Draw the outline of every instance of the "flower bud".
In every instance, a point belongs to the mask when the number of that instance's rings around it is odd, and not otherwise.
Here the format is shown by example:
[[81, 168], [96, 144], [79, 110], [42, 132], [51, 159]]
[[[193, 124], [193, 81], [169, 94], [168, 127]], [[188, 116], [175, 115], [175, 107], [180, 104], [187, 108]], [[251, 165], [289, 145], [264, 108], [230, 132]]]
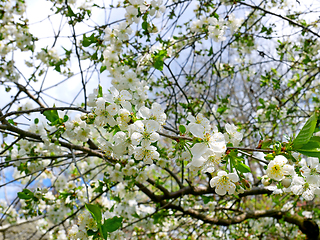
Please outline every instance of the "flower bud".
[[120, 170], [121, 166], [119, 163], [116, 163], [115, 165], [115, 169], [118, 170]]
[[261, 180], [262, 184], [265, 186], [269, 186], [271, 183], [271, 179], [266, 175], [264, 175]]
[[287, 177], [281, 180], [281, 184], [286, 188], [287, 188], [291, 185], [292, 179]]
[[87, 119], [87, 116], [85, 115], [81, 115], [80, 118], [83, 122], [84, 121]]
[[250, 190], [252, 188], [251, 184], [248, 180], [244, 179], [241, 180], [241, 181], [246, 190]]

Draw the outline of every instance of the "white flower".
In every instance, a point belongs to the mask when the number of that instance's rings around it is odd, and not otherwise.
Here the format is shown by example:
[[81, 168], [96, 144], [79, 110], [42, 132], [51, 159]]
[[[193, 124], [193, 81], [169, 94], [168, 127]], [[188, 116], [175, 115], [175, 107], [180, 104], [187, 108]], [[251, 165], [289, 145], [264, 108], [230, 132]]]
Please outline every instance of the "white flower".
[[303, 166], [300, 170], [301, 174], [305, 177], [306, 177], [306, 181], [311, 184], [313, 184], [319, 187], [320, 181], [318, 172], [320, 172], [320, 168], [319, 159], [314, 157], [309, 157], [307, 160], [308, 166], [307, 164], [303, 164]]
[[117, 117], [117, 121], [121, 130], [127, 130], [128, 124], [131, 119], [130, 116], [130, 112], [126, 109], [124, 108], [119, 110], [119, 116]]
[[210, 185], [212, 188], [215, 187], [217, 188], [215, 190], [218, 195], [225, 195], [227, 191], [229, 193], [227, 194], [232, 194], [236, 191], [235, 190], [236, 187], [234, 183], [239, 181], [239, 178], [237, 174], [235, 173], [228, 173], [224, 171], [219, 171], [216, 177], [212, 178], [210, 181]]
[[82, 121], [82, 122], [79, 123], [79, 126], [75, 127], [74, 130], [73, 130], [76, 135], [75, 134], [75, 139], [77, 139], [79, 141], [84, 142], [88, 141], [88, 140], [91, 136], [91, 129], [85, 124], [86, 123]]
[[238, 30], [239, 26], [240, 27], [243, 20], [241, 19], [237, 19], [233, 13], [232, 12], [229, 16], [228, 20], [228, 24], [230, 28], [230, 31], [233, 33]]
[[217, 42], [222, 41], [223, 41], [227, 38], [224, 36], [226, 28], [225, 23], [225, 21], [218, 20], [214, 17], [210, 17], [209, 19], [208, 17], [208, 21], [210, 25], [208, 28], [209, 37], [213, 39]]
[[226, 144], [225, 139], [223, 134], [219, 132], [215, 132], [211, 133], [207, 132], [203, 126], [199, 124], [193, 124], [190, 128], [189, 126], [189, 131], [196, 137], [201, 139], [204, 140], [205, 144], [206, 142], [210, 148], [215, 152], [222, 153], [226, 151]]
[[206, 159], [201, 155], [205, 154], [208, 149], [207, 145], [204, 143], [197, 143], [190, 149], [193, 157], [192, 158], [192, 162], [189, 164], [195, 167], [201, 167], [206, 161]]
[[128, 23], [134, 23], [132, 22], [138, 23], [140, 19], [141, 18], [137, 17], [138, 13], [138, 8], [133, 7], [135, 6], [129, 5], [130, 6], [126, 7], [126, 12], [125, 16]]
[[299, 177], [297, 176], [293, 178], [292, 182], [291, 191], [296, 195], [302, 195], [302, 196], [305, 200], [309, 201], [313, 200], [316, 191], [318, 194], [319, 188], [312, 184], [307, 183], [303, 177]]
[[214, 152], [210, 147], [203, 156], [207, 160], [204, 165], [202, 170], [204, 173], [207, 172], [211, 173], [214, 172], [215, 168], [216, 165], [220, 164], [222, 157], [222, 153], [216, 152]]
[[225, 134], [226, 141], [232, 142], [233, 146], [238, 146], [243, 137], [243, 135], [242, 133], [237, 131], [239, 129], [233, 124], [229, 124], [228, 122], [225, 126], [226, 130], [228, 134]]
[[158, 160], [160, 155], [156, 150], [157, 150], [157, 148], [153, 146], [149, 145], [149, 146], [136, 147], [134, 151], [134, 158], [137, 160], [145, 160], [143, 161], [147, 164], [152, 164], [153, 162], [153, 160]]
[[143, 122], [139, 120], [134, 123], [136, 132], [133, 132], [131, 136], [131, 140], [133, 145], [137, 146], [143, 140], [142, 145], [147, 146], [154, 142], [158, 141], [160, 137], [158, 133], [154, 131], [157, 131], [159, 127], [159, 125], [156, 121], [152, 120], [148, 121], [146, 126], [144, 128], [144, 126]]
[[187, 120], [191, 122], [188, 124], [187, 131], [191, 132], [190, 130], [195, 124], [203, 126], [204, 130], [204, 132], [209, 132], [211, 130], [210, 121], [206, 118], [203, 116], [204, 115], [200, 113], [195, 117], [191, 115], [188, 115]]
[[294, 171], [293, 166], [286, 164], [288, 160], [283, 156], [281, 155], [277, 155], [268, 165], [268, 169], [267, 167], [266, 173], [270, 178], [275, 180], [280, 181], [284, 178], [285, 175], [290, 175], [294, 173]]
[[127, 141], [127, 136], [125, 132], [121, 131], [117, 132], [113, 137], [114, 142], [115, 140], [115, 144], [120, 144]]
[[203, 24], [204, 24], [202, 20], [197, 20], [193, 22], [192, 23], [192, 24], [190, 28], [191, 31], [194, 32], [201, 32], [203, 31], [202, 27], [203, 29]]
[[152, 16], [156, 14], [156, 16], [158, 19], [161, 15], [161, 13], [164, 13], [166, 9], [166, 7], [165, 6], [161, 6], [161, 4], [164, 2], [161, 0], [156, 0], [158, 1], [152, 0], [151, 3], [152, 9], [151, 7], [150, 14]]
[[127, 101], [132, 99], [132, 95], [126, 90], [122, 90], [119, 92], [115, 87], [111, 87], [109, 91], [110, 91], [110, 93], [105, 95], [105, 100], [110, 103], [121, 104], [122, 107], [128, 109], [126, 110], [131, 111], [131, 104]]
[[162, 125], [165, 123], [166, 119], [166, 114], [165, 114], [163, 109], [160, 104], [156, 103], [153, 103], [150, 109], [144, 106], [141, 107], [138, 112], [137, 116], [142, 118], [145, 120], [154, 120], [158, 122], [158, 123]]

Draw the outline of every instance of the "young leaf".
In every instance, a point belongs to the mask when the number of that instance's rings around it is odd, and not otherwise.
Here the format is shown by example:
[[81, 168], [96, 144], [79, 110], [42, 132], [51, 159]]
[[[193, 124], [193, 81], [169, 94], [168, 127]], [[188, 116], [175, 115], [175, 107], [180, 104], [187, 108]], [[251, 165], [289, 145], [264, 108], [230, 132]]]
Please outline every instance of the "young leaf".
[[12, 119], [8, 119], [8, 122], [13, 125], [17, 125]]
[[104, 220], [104, 224], [101, 226], [102, 230], [103, 236], [105, 236], [105, 233], [109, 232], [113, 232], [120, 228], [122, 225], [122, 221], [123, 219], [124, 218], [115, 216], [115, 217], [107, 219]]
[[208, 204], [211, 200], [215, 200], [210, 196], [210, 197], [203, 195], [201, 195], [202, 201], [203, 199], [204, 204]]
[[67, 122], [69, 118], [68, 115], [64, 115], [63, 122]]
[[316, 126], [317, 120], [317, 118], [315, 114], [313, 114], [306, 123], [301, 130], [296, 138], [294, 139], [293, 144], [293, 150], [297, 150], [299, 149], [309, 141], [313, 134]]
[[147, 31], [148, 27], [148, 22], [144, 21], [143, 23], [142, 21], [142, 28]]
[[100, 85], [99, 84], [98, 95], [97, 97], [100, 98], [98, 97], [103, 97], [103, 95], [102, 86]]
[[100, 69], [100, 73], [101, 73], [107, 69], [107, 67], [105, 66], [101, 66]]
[[166, 57], [167, 53], [167, 51], [165, 50], [161, 50], [157, 52], [154, 55], [154, 65], [153, 63], [154, 68], [155, 68], [161, 71], [163, 70], [164, 58]]
[[85, 204], [86, 209], [90, 212], [92, 216], [96, 221], [98, 225], [101, 225], [102, 216], [100, 207], [98, 205], [94, 204]]
[[69, 5], [68, 7], [68, 11], [66, 15], [67, 17], [71, 17], [76, 16], [74, 12], [73, 11]]
[[49, 122], [53, 123], [54, 122], [59, 119], [59, 116], [57, 110], [47, 110], [43, 112], [43, 114]]
[[186, 131], [186, 129], [184, 125], [181, 125], [179, 126], [179, 130], [183, 135]]
[[23, 189], [22, 192], [18, 192], [17, 194], [20, 199], [27, 199], [25, 200], [33, 198], [34, 194], [29, 190], [27, 189]]
[[87, 47], [91, 45], [91, 44], [96, 42], [97, 41], [94, 35], [94, 33], [92, 33], [90, 37], [86, 37], [86, 36], [84, 33], [83, 36], [82, 45], [85, 47]]
[[300, 148], [297, 151], [302, 154], [311, 157], [320, 157], [320, 137], [315, 136], [313, 137], [312, 137], [308, 143], [304, 145]]
[[238, 169], [236, 170], [238, 170], [242, 173], [246, 173], [251, 172], [251, 171], [250, 167], [241, 162], [239, 162], [236, 168]]

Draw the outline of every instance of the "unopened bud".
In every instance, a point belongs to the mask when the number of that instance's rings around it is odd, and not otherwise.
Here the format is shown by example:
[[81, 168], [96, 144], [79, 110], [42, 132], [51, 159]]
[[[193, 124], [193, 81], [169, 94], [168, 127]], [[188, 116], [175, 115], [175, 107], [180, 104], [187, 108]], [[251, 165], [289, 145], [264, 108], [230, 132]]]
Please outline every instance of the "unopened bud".
[[83, 122], [84, 121], [87, 119], [87, 116], [85, 115], [81, 115], [80, 118]]
[[89, 113], [88, 116], [90, 119], [94, 119], [95, 117], [96, 116], [92, 113]]
[[286, 188], [287, 188], [291, 185], [292, 179], [287, 177], [281, 180], [281, 184]]
[[249, 181], [245, 179], [244, 179], [241, 181], [246, 190], [250, 190], [252, 186], [251, 185]]
[[264, 175], [261, 180], [262, 184], [265, 186], [269, 186], [271, 183], [271, 179], [266, 175]]
[[120, 170], [121, 166], [119, 163], [116, 163], [115, 165], [115, 169], [118, 170]]

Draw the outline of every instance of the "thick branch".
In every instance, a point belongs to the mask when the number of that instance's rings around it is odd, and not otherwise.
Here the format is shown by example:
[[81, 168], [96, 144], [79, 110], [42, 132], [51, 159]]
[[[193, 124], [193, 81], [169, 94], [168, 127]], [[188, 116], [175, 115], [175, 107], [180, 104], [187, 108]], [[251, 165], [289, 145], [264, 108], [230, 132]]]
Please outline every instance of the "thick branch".
[[[277, 219], [282, 219], [287, 222], [295, 225], [299, 227], [302, 232], [307, 235], [307, 239], [311, 240], [315, 240], [320, 239], [319, 232], [319, 228], [317, 224], [312, 220], [301, 217], [297, 215], [291, 216], [286, 212], [279, 210], [264, 210], [248, 211], [234, 217], [226, 219], [222, 219], [209, 216], [201, 213], [197, 210], [191, 209], [186, 209], [179, 205], [179, 206], [172, 203], [167, 204], [169, 203], [165, 200], [172, 198], [177, 198], [183, 195], [187, 194], [191, 194], [195, 196], [210, 193], [214, 190], [211, 188], [197, 188], [185, 187], [176, 192], [170, 193], [163, 191], [165, 195], [161, 196], [157, 195], [149, 189], [144, 185], [140, 183], [136, 183], [140, 190], [144, 193], [155, 203], [160, 203], [161, 207], [168, 209], [173, 209], [181, 212], [186, 215], [202, 221], [205, 223], [217, 225], [227, 226], [237, 224], [242, 222], [248, 219], [256, 219], [264, 217], [273, 217]], [[239, 194], [239, 197], [243, 197], [251, 195], [271, 194], [271, 191], [263, 188], [254, 188], [248, 191], [247, 191], [242, 194]], [[147, 181], [154, 185], [154, 182], [149, 180]]]

